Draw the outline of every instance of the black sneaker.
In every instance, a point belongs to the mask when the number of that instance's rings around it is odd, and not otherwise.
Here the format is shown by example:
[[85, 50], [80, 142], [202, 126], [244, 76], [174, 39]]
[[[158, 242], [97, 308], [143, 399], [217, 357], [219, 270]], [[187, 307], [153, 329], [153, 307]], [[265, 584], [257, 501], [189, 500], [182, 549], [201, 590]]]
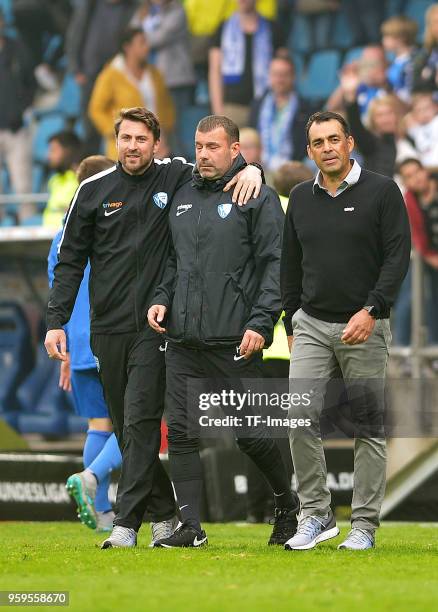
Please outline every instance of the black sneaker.
[[296, 514], [297, 510], [289, 510], [286, 508], [276, 508], [275, 513], [273, 530], [267, 545], [284, 545], [296, 532], [298, 523]]
[[174, 548], [175, 547], [199, 547], [208, 543], [206, 534], [204, 530], [199, 531], [189, 525], [183, 523], [170, 537], [164, 539], [158, 540], [154, 542], [154, 547]]

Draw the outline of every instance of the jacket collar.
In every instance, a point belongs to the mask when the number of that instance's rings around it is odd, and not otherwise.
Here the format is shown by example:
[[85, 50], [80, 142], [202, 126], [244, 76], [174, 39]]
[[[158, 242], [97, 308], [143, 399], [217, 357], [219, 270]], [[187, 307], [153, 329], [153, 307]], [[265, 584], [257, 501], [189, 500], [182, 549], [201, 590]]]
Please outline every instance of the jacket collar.
[[136, 184], [140, 184], [149, 181], [151, 176], [155, 171], [155, 160], [152, 160], [152, 162], [148, 168], [140, 175], [132, 175], [128, 173], [124, 170], [120, 161], [117, 162], [117, 169], [121, 177], [125, 180], [131, 183]]
[[192, 184], [195, 188], [213, 191], [222, 191], [225, 185], [239, 172], [247, 166], [246, 162], [241, 154], [239, 154], [228, 171], [220, 178], [216, 180], [212, 180], [204, 179], [200, 174], [196, 164], [194, 168]]

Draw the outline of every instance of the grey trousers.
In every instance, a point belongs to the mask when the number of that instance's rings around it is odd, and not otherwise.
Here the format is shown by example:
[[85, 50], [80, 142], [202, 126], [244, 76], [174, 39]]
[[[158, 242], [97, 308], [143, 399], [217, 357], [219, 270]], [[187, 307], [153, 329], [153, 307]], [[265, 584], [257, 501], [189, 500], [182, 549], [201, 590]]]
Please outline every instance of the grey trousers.
[[[327, 484], [327, 470], [319, 426], [319, 420], [323, 407], [326, 385], [331, 378], [342, 376], [353, 413], [358, 415], [362, 432], [370, 432], [355, 437], [354, 456], [354, 486], [352, 504], [352, 526], [373, 531], [379, 526], [379, 516], [385, 490], [386, 474], [386, 445], [383, 432], [384, 382], [391, 335], [388, 319], [377, 320], [373, 331], [367, 342], [356, 345], [347, 345], [340, 342], [346, 323], [328, 323], [310, 316], [301, 309], [293, 316], [292, 322], [294, 338], [290, 366], [290, 393], [299, 393], [301, 397], [307, 393], [306, 400], [290, 409], [290, 417], [311, 419], [311, 426], [288, 430], [302, 515], [324, 516], [329, 512], [331, 497]], [[374, 425], [367, 429], [371, 420]]]

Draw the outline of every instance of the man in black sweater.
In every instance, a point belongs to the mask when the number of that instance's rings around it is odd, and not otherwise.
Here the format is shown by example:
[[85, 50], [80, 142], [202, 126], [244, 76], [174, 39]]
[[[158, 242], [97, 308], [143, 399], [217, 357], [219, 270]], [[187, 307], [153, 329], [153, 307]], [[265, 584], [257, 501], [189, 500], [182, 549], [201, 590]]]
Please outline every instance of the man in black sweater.
[[[175, 195], [169, 218], [175, 254], [169, 259], [166, 271], [148, 314], [149, 323], [154, 330], [166, 334], [169, 341], [166, 353], [166, 404], [167, 408], [170, 470], [180, 508], [182, 524], [173, 535], [155, 543], [160, 547], [196, 547], [206, 543], [207, 537], [201, 528], [199, 512], [202, 482], [202, 471], [199, 453], [199, 440], [203, 425], [197, 399], [188, 387], [198, 379], [208, 379], [208, 386], [226, 392], [234, 392], [236, 387], [229, 379], [249, 379], [261, 377], [262, 348], [271, 344], [275, 324], [281, 312], [279, 276], [281, 249], [281, 236], [284, 216], [278, 196], [268, 187], [262, 186], [259, 197], [250, 200], [244, 208], [235, 207], [222, 191], [223, 186], [242, 168], [244, 161], [239, 152], [239, 130], [231, 120], [222, 116], [213, 116], [202, 119], [196, 130], [196, 166], [191, 184], [185, 184]], [[274, 529], [268, 544], [284, 544], [296, 531], [297, 499], [290, 489], [289, 479], [278, 448], [262, 427], [252, 426], [246, 405], [239, 416], [243, 417], [234, 429], [238, 445], [254, 462], [262, 472], [273, 490], [276, 508]], [[237, 413], [224, 399], [220, 404], [226, 415], [235, 418]], [[161, 322], [168, 312], [166, 330]], [[238, 384], [238, 391], [245, 390]]]
[[383, 429], [383, 390], [388, 351], [391, 335], [389, 324], [390, 310], [408, 268], [410, 253], [410, 230], [403, 199], [397, 185], [390, 179], [363, 169], [349, 158], [354, 145], [348, 123], [337, 113], [324, 112], [311, 115], [307, 125], [308, 153], [318, 166], [319, 172], [315, 180], [302, 183], [291, 192], [285, 223], [281, 268], [281, 283], [286, 329], [291, 350], [290, 374], [292, 391], [311, 392], [311, 406], [298, 406], [293, 412], [294, 417], [311, 417], [312, 425], [306, 430], [290, 430], [290, 442], [302, 511], [297, 534], [286, 543], [286, 549], [300, 550], [312, 548], [320, 542], [336, 536], [339, 532], [330, 508], [330, 494], [326, 482], [326, 467], [319, 426], [324, 394], [328, 380], [340, 372], [344, 380], [355, 423], [361, 425], [355, 436], [355, 472], [352, 508], [352, 529], [340, 547], [356, 550], [374, 547], [374, 533], [379, 524], [379, 514], [385, 487], [386, 450]]

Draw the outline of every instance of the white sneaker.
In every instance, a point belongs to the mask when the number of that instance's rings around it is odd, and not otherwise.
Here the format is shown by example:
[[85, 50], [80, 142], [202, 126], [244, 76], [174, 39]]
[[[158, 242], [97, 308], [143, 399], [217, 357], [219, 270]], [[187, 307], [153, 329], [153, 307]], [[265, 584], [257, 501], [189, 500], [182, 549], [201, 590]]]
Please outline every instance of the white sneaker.
[[176, 515], [169, 520], [151, 523], [151, 533], [152, 539], [149, 547], [153, 548], [155, 544], [158, 540], [165, 539], [169, 538], [174, 533], [177, 528], [179, 524], [179, 520]]
[[102, 543], [101, 548], [104, 549], [116, 547], [124, 548], [135, 547], [137, 544], [137, 534], [135, 530], [131, 528], [127, 528], [122, 526], [116, 525], [113, 529], [110, 537], [108, 538]]
[[372, 532], [359, 528], [352, 528], [344, 541], [338, 547], [338, 549], [343, 550], [363, 550], [370, 549], [375, 547], [375, 540], [374, 535]]
[[314, 548], [318, 544], [322, 542], [335, 537], [339, 534], [339, 530], [336, 525], [335, 519], [331, 510], [327, 517], [323, 518], [314, 516], [308, 516], [302, 517], [299, 521], [296, 534], [285, 543], [285, 550], [306, 550]]

